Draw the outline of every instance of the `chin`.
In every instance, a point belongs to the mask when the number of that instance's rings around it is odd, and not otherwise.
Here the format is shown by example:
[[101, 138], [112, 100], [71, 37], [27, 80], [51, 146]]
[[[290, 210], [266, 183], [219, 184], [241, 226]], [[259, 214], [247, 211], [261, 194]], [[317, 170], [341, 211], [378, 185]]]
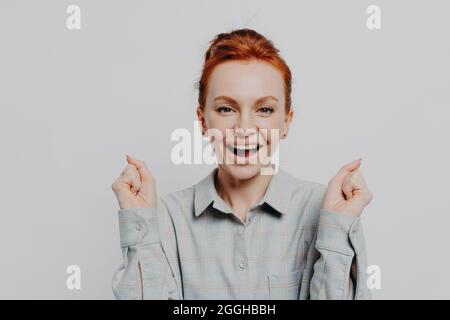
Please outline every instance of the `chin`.
[[241, 164], [243, 165], [235, 164], [224, 164], [226, 165], [221, 165], [223, 169], [225, 169], [233, 178], [243, 180], [249, 179], [254, 177], [260, 174], [260, 170], [261, 168], [260, 164]]

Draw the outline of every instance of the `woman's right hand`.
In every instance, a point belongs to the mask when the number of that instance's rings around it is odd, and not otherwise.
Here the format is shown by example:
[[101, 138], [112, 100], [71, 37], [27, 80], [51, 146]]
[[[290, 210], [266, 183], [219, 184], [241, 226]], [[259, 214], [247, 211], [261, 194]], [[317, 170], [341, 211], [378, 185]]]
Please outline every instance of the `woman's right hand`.
[[112, 185], [112, 189], [117, 197], [120, 209], [141, 208], [156, 208], [157, 199], [155, 180], [144, 162], [133, 158], [127, 154], [127, 165], [120, 176], [116, 179]]

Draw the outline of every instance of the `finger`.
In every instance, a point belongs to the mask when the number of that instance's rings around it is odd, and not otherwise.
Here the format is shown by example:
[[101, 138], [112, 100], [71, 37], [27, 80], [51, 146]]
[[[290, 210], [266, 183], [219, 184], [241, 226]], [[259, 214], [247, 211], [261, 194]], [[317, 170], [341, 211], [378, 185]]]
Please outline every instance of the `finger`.
[[334, 183], [339, 186], [343, 186], [342, 185], [346, 176], [360, 167], [361, 161], [363, 159], [357, 159], [343, 166], [333, 178], [333, 183]]
[[368, 203], [370, 201], [371, 195], [363, 178], [361, 171], [357, 170], [352, 173], [348, 175], [344, 181], [343, 187], [342, 189], [348, 200], [353, 199], [351, 198], [357, 197], [364, 201]]
[[125, 168], [122, 174], [126, 183], [130, 185], [132, 191], [135, 192], [140, 189], [141, 185], [141, 182], [139, 174], [137, 169], [134, 165], [130, 164], [128, 164]]
[[368, 190], [367, 184], [366, 183], [363, 177], [363, 175], [361, 171], [360, 170], [356, 170], [353, 175], [354, 175], [355, 184], [357, 185], [360, 190]]
[[346, 197], [346, 199], [347, 201], [351, 199], [353, 195], [353, 180], [352, 182], [353, 175], [354, 174], [350, 173], [345, 178], [343, 183], [342, 190]]
[[134, 158], [127, 154], [126, 156], [128, 164], [133, 164], [137, 169], [140, 175], [142, 181], [152, 180], [153, 178], [145, 162], [138, 160]]
[[357, 192], [361, 194], [362, 198], [366, 201], [366, 204], [370, 203], [372, 199], [373, 196], [368, 187], [363, 176], [361, 171], [357, 171], [354, 178], [355, 180], [355, 185], [356, 185], [358, 189]]

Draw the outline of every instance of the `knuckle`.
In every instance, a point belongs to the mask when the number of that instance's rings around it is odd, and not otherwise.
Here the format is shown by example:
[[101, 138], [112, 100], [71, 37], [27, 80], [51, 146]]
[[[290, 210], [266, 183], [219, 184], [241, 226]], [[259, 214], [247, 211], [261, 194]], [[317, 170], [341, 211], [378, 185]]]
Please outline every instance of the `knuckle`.
[[115, 192], [119, 191], [120, 187], [120, 182], [121, 181], [117, 180], [113, 183], [112, 182], [111, 189]]

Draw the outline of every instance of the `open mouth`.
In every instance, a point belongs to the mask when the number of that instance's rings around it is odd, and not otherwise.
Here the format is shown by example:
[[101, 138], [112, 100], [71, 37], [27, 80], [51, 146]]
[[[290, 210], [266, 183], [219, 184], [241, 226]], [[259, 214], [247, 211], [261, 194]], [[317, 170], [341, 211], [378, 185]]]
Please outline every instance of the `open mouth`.
[[258, 151], [262, 146], [258, 144], [254, 144], [256, 145], [237, 146], [229, 145], [226, 146], [228, 150], [234, 154], [235, 155], [241, 157], [248, 157], [258, 152]]

